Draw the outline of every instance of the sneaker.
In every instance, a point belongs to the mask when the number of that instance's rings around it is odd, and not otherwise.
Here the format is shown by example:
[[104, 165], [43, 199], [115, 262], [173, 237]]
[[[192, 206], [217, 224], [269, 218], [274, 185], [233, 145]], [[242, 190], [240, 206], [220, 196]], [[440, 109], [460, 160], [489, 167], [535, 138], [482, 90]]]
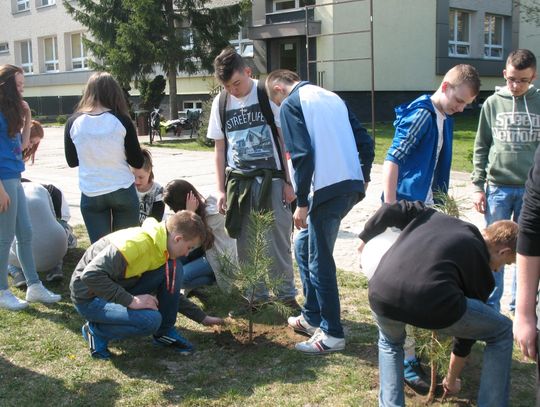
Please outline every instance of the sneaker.
[[296, 317], [288, 317], [288, 325], [296, 332], [308, 335], [309, 337], [313, 336], [316, 331], [318, 327], [313, 326], [308, 323], [303, 316], [304, 315], [300, 315]]
[[43, 286], [42, 282], [38, 282], [29, 286], [26, 293], [26, 301], [31, 302], [49, 303], [53, 303], [57, 302], [61, 300], [61, 296], [53, 293]]
[[307, 341], [301, 342], [295, 345], [295, 349], [307, 354], [315, 355], [318, 354], [324, 354], [343, 350], [345, 347], [345, 338], [336, 338], [329, 335], [325, 333], [318, 327], [315, 332], [311, 338]]
[[88, 344], [91, 352], [91, 356], [97, 359], [108, 359], [112, 356], [108, 348], [108, 342], [104, 339], [96, 335], [91, 329], [87, 321], [82, 327], [82, 335], [84, 339]]
[[49, 271], [46, 276], [46, 281], [49, 282], [61, 281], [63, 278], [62, 260], [58, 265]]
[[174, 350], [179, 352], [182, 355], [189, 355], [195, 351], [194, 346], [185, 338], [172, 327], [166, 334], [161, 336], [153, 335], [153, 343], [158, 346], [170, 347]]
[[4, 308], [10, 310], [16, 311], [17, 310], [21, 310], [28, 307], [28, 302], [20, 299], [13, 294], [8, 288], [4, 290], [0, 290], [0, 308]]
[[404, 380], [405, 384], [418, 394], [423, 395], [427, 395], [429, 391], [430, 386], [428, 378], [421, 365], [419, 359], [416, 358], [412, 360], [404, 360]]
[[11, 275], [13, 280], [12, 283], [13, 286], [18, 288], [22, 288], [26, 287], [26, 280], [23, 272], [22, 269], [18, 268], [14, 266], [8, 266], [8, 269]]

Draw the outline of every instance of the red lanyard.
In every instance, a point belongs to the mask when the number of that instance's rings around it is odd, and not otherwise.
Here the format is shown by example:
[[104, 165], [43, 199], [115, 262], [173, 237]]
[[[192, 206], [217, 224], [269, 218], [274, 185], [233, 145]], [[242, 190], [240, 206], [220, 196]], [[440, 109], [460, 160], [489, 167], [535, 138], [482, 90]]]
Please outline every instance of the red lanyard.
[[172, 282], [170, 281], [169, 272], [168, 253], [165, 265], [166, 283], [167, 290], [172, 294], [174, 293], [176, 276], [176, 259], [173, 260], [173, 271]]

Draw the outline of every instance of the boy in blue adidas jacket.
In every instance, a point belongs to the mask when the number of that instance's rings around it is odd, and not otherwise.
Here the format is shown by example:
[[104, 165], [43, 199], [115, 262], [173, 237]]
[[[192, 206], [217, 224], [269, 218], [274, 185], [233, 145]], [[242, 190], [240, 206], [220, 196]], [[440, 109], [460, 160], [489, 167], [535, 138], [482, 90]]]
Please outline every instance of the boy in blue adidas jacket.
[[296, 349], [305, 353], [318, 354], [342, 350], [345, 346], [344, 332], [340, 320], [340, 307], [333, 250], [341, 220], [365, 195], [365, 190], [369, 181], [374, 152], [373, 141], [339, 96], [322, 88], [300, 80], [296, 73], [286, 70], [278, 70], [270, 73], [266, 83], [268, 95], [277, 105], [281, 105], [280, 117], [285, 143], [292, 161], [297, 199], [297, 208], [293, 217], [296, 228], [301, 229], [295, 240], [295, 254], [303, 286], [305, 301], [301, 315], [288, 318], [289, 325], [296, 330], [310, 335], [311, 339], [297, 344]]
[[[447, 71], [440, 86], [434, 94], [421, 96], [410, 103], [396, 107], [395, 134], [383, 165], [383, 199], [385, 203], [392, 203], [397, 200], [420, 201], [428, 205], [434, 205], [434, 192], [447, 193], [448, 189], [452, 156], [453, 122], [451, 115], [457, 112], [462, 112], [466, 105], [472, 103], [480, 89], [480, 80], [476, 69], [470, 65], [460, 64]], [[415, 391], [426, 395], [429, 390], [428, 380], [417, 359], [415, 353], [414, 337], [409, 333], [405, 347], [405, 383]]]

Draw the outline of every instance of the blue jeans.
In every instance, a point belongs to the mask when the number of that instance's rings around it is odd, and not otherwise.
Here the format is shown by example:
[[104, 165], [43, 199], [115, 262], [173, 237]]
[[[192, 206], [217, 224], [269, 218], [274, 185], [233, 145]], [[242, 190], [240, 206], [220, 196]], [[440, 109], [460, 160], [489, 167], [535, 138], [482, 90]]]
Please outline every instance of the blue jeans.
[[142, 275], [136, 285], [127, 290], [133, 295], [150, 294], [157, 294], [158, 304], [158, 310], [145, 309], [139, 310], [130, 309], [116, 303], [108, 302], [100, 297], [96, 297], [88, 302], [74, 304], [77, 310], [90, 324], [92, 331], [97, 335], [107, 340], [120, 339], [136, 336], [143, 336], [153, 334], [160, 336], [164, 334], [175, 325], [178, 308], [180, 286], [182, 278], [182, 264], [178, 261], [174, 292], [170, 293], [166, 287], [165, 266], [146, 272]]
[[[487, 226], [499, 220], [510, 219], [516, 222], [518, 221], [522, 205], [522, 200], [525, 189], [521, 187], [500, 186], [488, 184], [486, 191], [486, 197], [487, 205], [485, 215]], [[495, 287], [488, 300], [487, 303], [492, 306], [498, 311], [500, 311], [500, 301], [502, 297], [504, 289], [504, 265], [499, 270], [493, 273], [495, 281]], [[513, 275], [512, 280], [510, 310], [514, 312], [516, 297], [516, 270], [513, 265]]]
[[210, 265], [205, 256], [203, 256], [183, 265], [183, 273], [182, 288], [191, 289], [213, 284], [215, 281], [215, 275]]
[[28, 287], [40, 281], [36, 270], [32, 249], [32, 229], [24, 190], [22, 187], [20, 178], [1, 180], [3, 186], [10, 199], [10, 204], [5, 212], [0, 212], [0, 290], [8, 289], [8, 273], [9, 253], [14, 237], [17, 237], [17, 255], [23, 270]]
[[300, 231], [295, 240], [295, 257], [297, 262], [302, 283], [305, 301], [302, 314], [310, 325], [320, 327], [322, 331], [331, 336], [339, 338], [344, 338], [343, 328], [340, 319], [340, 305], [336, 274], [336, 267], [333, 257], [333, 251], [341, 221], [351, 209], [360, 200], [360, 194], [355, 192], [338, 196], [322, 203], [310, 211], [308, 219], [308, 228]]
[[102, 237], [114, 231], [130, 227], [139, 226], [139, 202], [134, 183], [128, 189], [121, 189], [102, 195], [91, 197], [81, 194], [80, 208], [91, 243], [94, 243]]
[[[509, 400], [510, 372], [513, 346], [512, 323], [509, 319], [481, 301], [467, 298], [467, 308], [462, 318], [449, 327], [437, 331], [443, 334], [455, 337], [478, 340], [487, 343], [484, 351], [483, 362], [477, 403], [478, 407], [487, 407], [508, 406]], [[379, 406], [405, 406], [403, 386], [403, 346], [405, 339], [405, 323], [373, 314], [379, 329], [379, 371], [380, 379]]]

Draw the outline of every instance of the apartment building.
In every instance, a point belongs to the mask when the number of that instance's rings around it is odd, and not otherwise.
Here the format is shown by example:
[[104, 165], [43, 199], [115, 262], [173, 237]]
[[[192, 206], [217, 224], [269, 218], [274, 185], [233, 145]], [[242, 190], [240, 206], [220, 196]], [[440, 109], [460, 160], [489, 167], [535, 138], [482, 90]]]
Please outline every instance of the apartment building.
[[[534, 23], [524, 22], [520, 7], [515, 7], [512, 0], [373, 0], [373, 32], [370, 23], [370, 0], [360, 0], [341, 3], [330, 0], [253, 0], [250, 15], [246, 16], [243, 29], [230, 41], [246, 59], [257, 77], [277, 68], [287, 68], [297, 71], [301, 76], [342, 95], [365, 122], [371, 117], [372, 65], [374, 69], [375, 108], [377, 119], [390, 119], [394, 116], [392, 107], [421, 93], [434, 91], [449, 68], [457, 63], [469, 63], [477, 67], [482, 77], [482, 98], [491, 93], [496, 85], [503, 85], [502, 72], [506, 57], [511, 50], [519, 47], [528, 48], [540, 56], [540, 28]], [[27, 75], [25, 96], [33, 108], [40, 114], [70, 113], [81, 93], [88, 76], [88, 55], [81, 40], [86, 30], [67, 14], [60, 0], [0, 0], [3, 9], [12, 11], [0, 14], [0, 64], [13, 63], [22, 66]], [[179, 74], [177, 78], [179, 105], [182, 110], [199, 107], [218, 85], [211, 75], [204, 72], [197, 75]], [[214, 0], [212, 4], [219, 7], [231, 4], [235, 0]], [[373, 36], [373, 58], [371, 58], [371, 32]]]

